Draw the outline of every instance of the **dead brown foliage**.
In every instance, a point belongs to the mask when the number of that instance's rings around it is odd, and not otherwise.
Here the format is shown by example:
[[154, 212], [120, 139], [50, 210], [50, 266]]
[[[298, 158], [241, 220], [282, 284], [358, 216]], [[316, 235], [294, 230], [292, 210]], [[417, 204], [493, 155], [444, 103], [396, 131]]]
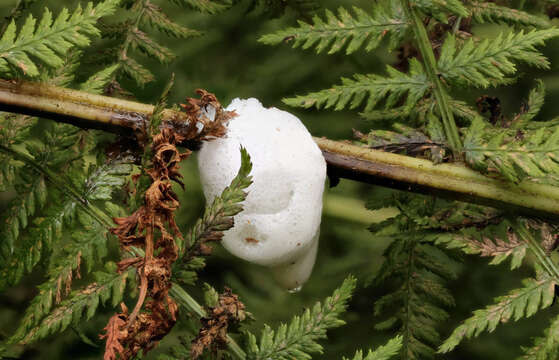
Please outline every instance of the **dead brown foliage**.
[[[224, 111], [214, 95], [202, 90], [198, 90], [201, 99], [187, 99], [188, 104], [183, 106], [190, 120], [188, 124], [181, 124], [183, 130], [186, 125], [188, 130], [178, 133], [174, 128], [167, 126], [162, 127], [159, 133], [152, 135], [151, 149], [153, 154], [150, 168], [144, 171], [151, 178], [151, 184], [144, 194], [144, 204], [129, 216], [113, 219], [117, 226], [110, 231], [119, 238], [121, 248], [126, 255], [132, 252], [132, 246], [142, 249], [145, 255], [125, 258], [117, 264], [119, 273], [130, 267], [135, 267], [139, 283], [139, 295], [133, 311], [129, 314], [125, 305], [121, 303], [122, 311], [111, 318], [105, 328], [106, 333], [100, 337], [106, 339], [104, 360], [121, 359], [130, 359], [141, 351], [145, 353], [153, 348], [175, 325], [178, 309], [177, 305], [169, 295], [172, 265], [178, 258], [178, 248], [174, 239], [182, 239], [182, 235], [175, 221], [174, 211], [180, 206], [176, 193], [172, 190], [172, 181], [184, 187], [181, 178], [179, 162], [191, 154], [190, 150], [179, 151], [176, 146], [190, 140], [201, 141], [223, 136], [226, 130], [224, 124], [233, 114]], [[216, 111], [215, 119], [210, 119], [206, 116], [211, 105]], [[202, 131], [195, 125], [200, 122], [203, 126]]]
[[225, 348], [227, 344], [227, 331], [229, 326], [245, 319], [245, 305], [239, 300], [237, 295], [232, 293], [231, 289], [225, 288], [224, 293], [219, 295], [218, 305], [208, 309], [208, 316], [201, 319], [202, 326], [196, 338], [192, 341], [190, 354], [192, 359], [196, 359], [203, 354], [204, 350], [209, 349], [214, 353], [221, 349]]

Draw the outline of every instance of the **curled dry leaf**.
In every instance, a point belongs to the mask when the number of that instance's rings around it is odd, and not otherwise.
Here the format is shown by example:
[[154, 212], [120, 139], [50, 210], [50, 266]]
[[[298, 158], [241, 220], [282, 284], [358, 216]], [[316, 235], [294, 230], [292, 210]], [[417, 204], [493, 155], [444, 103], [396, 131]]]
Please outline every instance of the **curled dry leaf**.
[[202, 355], [205, 349], [210, 349], [214, 353], [221, 349], [225, 348], [227, 344], [227, 331], [229, 326], [245, 319], [245, 305], [239, 300], [238, 295], [232, 293], [231, 289], [225, 288], [224, 293], [219, 295], [218, 305], [215, 307], [210, 307], [207, 312], [208, 316], [201, 319], [202, 326], [197, 336], [191, 343], [191, 358], [196, 359]]
[[101, 339], [106, 339], [106, 349], [104, 355], [104, 360], [113, 360], [117, 359], [117, 354], [120, 354], [120, 356], [124, 356], [124, 348], [121, 343], [121, 339], [127, 338], [127, 331], [125, 327], [127, 316], [127, 310], [126, 306], [122, 302], [121, 306], [122, 310], [122, 314], [116, 314], [111, 317], [107, 325], [104, 329], [106, 334], [100, 336]]
[[199, 89], [200, 99], [188, 99], [188, 105], [183, 105], [190, 121], [182, 126], [179, 133], [175, 129], [163, 126], [159, 133], [153, 135], [151, 145], [153, 156], [151, 160], [152, 166], [145, 171], [151, 179], [151, 183], [144, 196], [144, 205], [128, 216], [113, 219], [117, 227], [110, 230], [118, 237], [122, 251], [129, 253], [132, 246], [143, 249], [146, 256], [142, 257], [126, 258], [119, 262], [117, 271], [121, 272], [130, 267], [135, 267], [140, 282], [138, 299], [136, 305], [130, 315], [124, 304], [121, 313], [113, 315], [105, 329], [106, 333], [101, 337], [106, 339], [105, 359], [130, 359], [141, 351], [145, 353], [153, 348], [172, 328], [176, 321], [178, 307], [169, 295], [172, 265], [178, 258], [178, 248], [174, 239], [182, 239], [182, 235], [175, 221], [174, 211], [180, 206], [176, 193], [172, 190], [172, 180], [184, 187], [181, 178], [179, 163], [191, 154], [191, 150], [179, 151], [176, 146], [186, 143], [213, 139], [225, 134], [225, 122], [232, 117], [232, 113], [224, 111], [214, 95]]

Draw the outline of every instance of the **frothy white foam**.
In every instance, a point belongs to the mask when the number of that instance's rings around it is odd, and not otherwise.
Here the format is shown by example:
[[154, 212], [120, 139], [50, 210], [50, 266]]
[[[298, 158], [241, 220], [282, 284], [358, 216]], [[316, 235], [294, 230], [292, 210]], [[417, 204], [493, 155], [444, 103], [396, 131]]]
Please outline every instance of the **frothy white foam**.
[[204, 192], [208, 202], [221, 193], [236, 175], [240, 166], [240, 146], [246, 147], [253, 164], [253, 183], [248, 189], [248, 196], [244, 203], [244, 211], [235, 216], [235, 226], [224, 234], [223, 243], [226, 249], [235, 255], [249, 261], [274, 268], [274, 273], [279, 282], [289, 289], [302, 285], [310, 276], [316, 255], [322, 206], [322, 197], [326, 172], [326, 164], [321, 152], [308, 131], [298, 118], [287, 112], [274, 108], [264, 108], [257, 99], [251, 98], [246, 100], [236, 99], [226, 108], [239, 114], [229, 122], [226, 136], [204, 144], [199, 154], [199, 166]]

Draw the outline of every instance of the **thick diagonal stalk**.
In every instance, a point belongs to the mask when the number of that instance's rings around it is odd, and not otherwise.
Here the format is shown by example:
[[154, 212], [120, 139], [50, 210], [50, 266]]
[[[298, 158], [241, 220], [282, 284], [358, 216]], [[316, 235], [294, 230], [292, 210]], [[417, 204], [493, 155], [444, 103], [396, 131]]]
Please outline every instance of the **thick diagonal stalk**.
[[527, 181], [517, 184], [487, 177], [462, 165], [456, 164], [435, 164], [428, 160], [374, 150], [350, 144], [322, 138], [315, 138], [327, 161], [332, 175], [417, 192], [426, 192], [434, 195], [493, 206], [513, 213], [523, 213], [529, 215], [541, 215], [552, 218], [559, 218], [559, 187], [535, 183]]
[[[517, 184], [487, 177], [460, 164], [434, 164], [428, 160], [394, 154], [321, 138], [314, 138], [326, 158], [331, 178], [341, 177], [410, 191], [431, 193], [436, 196], [444, 196], [459, 200], [479, 203], [496, 207], [512, 213], [521, 213], [529, 215], [541, 215], [551, 218], [559, 218], [559, 188], [547, 185], [528, 182]], [[0, 80], [0, 111], [9, 111], [48, 118], [87, 128], [94, 128], [121, 133], [145, 128], [154, 107], [149, 105], [40, 84], [24, 82], [16, 83]], [[186, 114], [171, 110], [165, 110], [162, 115], [163, 126], [171, 126], [179, 133], [190, 128]]]
[[455, 158], [459, 160], [462, 156], [462, 144], [453, 114], [448, 103], [448, 95], [438, 75], [437, 63], [424, 23], [410, 0], [402, 0], [402, 6], [408, 18], [411, 22], [419, 50], [424, 62], [424, 66], [428, 77], [433, 86], [433, 91], [441, 117], [446, 138]]
[[[182, 306], [186, 308], [190, 311], [194, 313], [199, 317], [205, 317], [206, 313], [202, 306], [195, 301], [180, 285], [174, 283], [170, 291], [171, 296]], [[246, 359], [246, 354], [230, 335], [227, 335], [227, 345], [230, 351], [235, 355], [237, 359], [241, 360]]]
[[545, 251], [542, 247], [540, 243], [536, 240], [526, 225], [520, 223], [517, 218], [508, 218], [514, 231], [518, 233], [523, 240], [527, 243], [528, 247], [532, 252], [536, 260], [544, 271], [545, 271], [550, 278], [554, 279], [555, 282], [559, 284], [559, 268], [557, 265]]

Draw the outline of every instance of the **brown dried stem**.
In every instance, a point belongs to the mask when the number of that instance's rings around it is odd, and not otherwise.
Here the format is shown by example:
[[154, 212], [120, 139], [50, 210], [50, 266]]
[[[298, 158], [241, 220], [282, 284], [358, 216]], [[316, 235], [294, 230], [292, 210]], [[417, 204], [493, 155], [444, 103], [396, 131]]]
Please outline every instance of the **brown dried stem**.
[[[177, 318], [178, 306], [169, 294], [171, 287], [172, 264], [178, 259], [178, 248], [175, 239], [184, 239], [175, 221], [175, 211], [180, 204], [172, 188], [172, 181], [182, 184], [179, 169], [180, 161], [191, 154], [191, 150], [179, 151], [176, 145], [187, 140], [202, 140], [208, 137], [219, 137], [225, 133], [224, 123], [231, 117], [231, 113], [224, 111], [213, 94], [200, 90], [201, 100], [189, 99], [189, 104], [184, 106], [189, 120], [185, 135], [179, 134], [170, 127], [149, 130], [158, 134], [144, 133], [142, 138], [147, 139], [151, 149], [148, 169], [143, 169], [143, 174], [151, 178], [151, 183], [143, 195], [144, 201], [143, 205], [129, 216], [113, 219], [117, 226], [110, 231], [118, 237], [123, 253], [130, 253], [133, 247], [143, 250], [143, 257], [125, 258], [118, 263], [118, 271], [121, 272], [132, 266], [136, 268], [137, 275], [140, 280], [138, 300], [130, 316], [126, 307], [122, 304], [122, 312], [113, 316], [105, 329], [107, 333], [101, 337], [107, 339], [104, 358], [108, 360], [133, 358], [141, 351], [145, 353], [153, 348], [173, 327]], [[215, 119], [208, 119], [203, 111], [212, 106], [216, 113]], [[209, 124], [199, 131], [194, 126], [197, 121]]]

